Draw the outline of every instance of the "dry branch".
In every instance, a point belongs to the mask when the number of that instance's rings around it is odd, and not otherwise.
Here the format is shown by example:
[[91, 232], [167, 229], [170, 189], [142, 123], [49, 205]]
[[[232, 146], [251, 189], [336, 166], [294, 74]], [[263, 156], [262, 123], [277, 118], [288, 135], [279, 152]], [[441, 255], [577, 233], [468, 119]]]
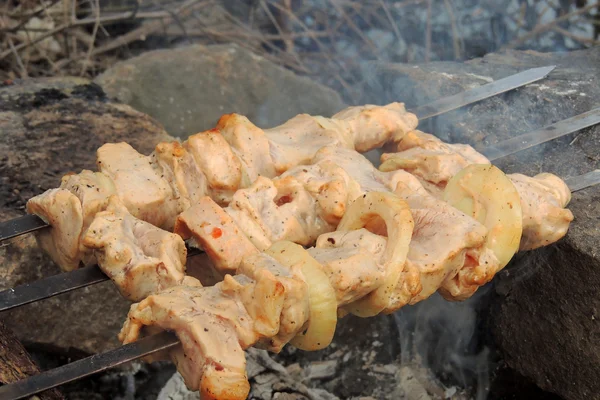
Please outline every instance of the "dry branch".
[[595, 2], [573, 12], [564, 15], [548, 23], [544, 24], [538, 25], [532, 30], [526, 34], [509, 43], [502, 48], [507, 49], [513, 49], [523, 44], [539, 35], [547, 32], [552, 30], [556, 27], [561, 23], [570, 19], [574, 17], [580, 16], [589, 12], [594, 8], [600, 7], [600, 2]]

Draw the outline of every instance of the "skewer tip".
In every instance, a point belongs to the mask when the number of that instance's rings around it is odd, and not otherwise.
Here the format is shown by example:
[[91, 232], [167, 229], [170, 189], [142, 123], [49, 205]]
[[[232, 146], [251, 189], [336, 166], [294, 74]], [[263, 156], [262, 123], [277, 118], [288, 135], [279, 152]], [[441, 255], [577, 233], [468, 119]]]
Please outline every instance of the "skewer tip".
[[549, 66], [536, 68], [533, 70], [538, 70], [544, 77], [551, 73], [556, 67], [556, 65], [553, 65]]

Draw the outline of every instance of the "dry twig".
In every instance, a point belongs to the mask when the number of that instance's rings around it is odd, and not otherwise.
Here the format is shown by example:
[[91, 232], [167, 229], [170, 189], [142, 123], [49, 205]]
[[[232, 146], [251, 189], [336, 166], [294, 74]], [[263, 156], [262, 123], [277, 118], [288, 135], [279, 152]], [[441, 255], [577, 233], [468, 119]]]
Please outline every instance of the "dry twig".
[[458, 60], [462, 59], [461, 42], [460, 36], [458, 32], [456, 18], [454, 14], [453, 7], [449, 0], [444, 0], [444, 4], [450, 19], [452, 32], [454, 55], [454, 59]]
[[425, 61], [427, 64], [430, 60], [431, 52], [431, 39], [432, 31], [431, 18], [432, 4], [432, 0], [427, 0], [427, 22], [425, 40], [426, 46], [426, 50]]
[[[102, 46], [96, 47], [91, 51], [90, 56], [96, 56], [118, 48], [139, 40], [143, 40], [149, 35], [161, 29], [166, 24], [173, 22], [175, 18], [186, 18], [195, 9], [209, 5], [209, 1], [189, 0], [174, 12], [176, 16], [170, 16], [164, 20], [159, 20], [142, 26], [128, 33], [117, 37], [112, 41]], [[62, 60], [56, 64], [56, 68], [59, 69], [74, 61], [82, 58], [82, 55], [77, 55], [71, 58]]]
[[564, 15], [548, 23], [544, 24], [538, 25], [532, 30], [526, 34], [509, 43], [502, 48], [505, 49], [513, 49], [523, 44], [539, 35], [547, 32], [552, 30], [562, 22], [566, 21], [574, 17], [580, 16], [587, 13], [594, 8], [600, 6], [600, 2], [595, 2], [573, 12]]

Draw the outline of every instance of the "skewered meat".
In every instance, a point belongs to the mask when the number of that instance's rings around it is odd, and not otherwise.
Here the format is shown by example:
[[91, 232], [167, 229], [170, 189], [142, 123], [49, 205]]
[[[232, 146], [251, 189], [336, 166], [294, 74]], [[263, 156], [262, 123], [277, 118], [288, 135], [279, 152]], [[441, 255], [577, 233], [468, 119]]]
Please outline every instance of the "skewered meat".
[[[447, 144], [434, 136], [418, 131], [407, 133], [397, 144], [395, 149], [399, 152], [383, 154], [381, 158], [382, 163], [379, 169], [383, 171], [405, 170], [416, 176], [427, 190], [436, 197], [442, 198], [444, 190], [449, 180], [468, 165], [479, 164], [491, 164], [488, 159], [474, 150], [471, 146], [465, 145]], [[523, 214], [523, 233], [520, 250], [531, 250], [557, 241], [565, 235], [573, 218], [571, 211], [565, 208], [570, 200], [570, 190], [561, 179], [551, 174], [545, 173], [530, 177], [520, 174], [507, 174], [520, 195]]]
[[[267, 316], [267, 329], [262, 329], [261, 340], [257, 343], [257, 347], [264, 348], [278, 353], [298, 332], [304, 328], [309, 316], [310, 301], [308, 295], [308, 288], [299, 264], [288, 266], [282, 264], [266, 253], [258, 253], [243, 260], [236, 273], [250, 278], [258, 282], [260, 276], [266, 271], [270, 273], [281, 287], [280, 293], [283, 298], [280, 309], [280, 314]], [[258, 315], [262, 306], [250, 300], [248, 307], [256, 308]], [[259, 296], [265, 298], [261, 301], [273, 301], [263, 293], [257, 292], [254, 297]], [[262, 326], [265, 322], [261, 319], [255, 319], [256, 323]]]
[[[163, 329], [176, 331], [181, 342], [181, 348], [171, 351], [171, 356], [179, 371], [184, 377], [187, 386], [196, 390], [201, 389], [201, 398], [212, 399], [245, 399], [249, 390], [249, 385], [246, 375], [246, 362], [243, 349], [255, 343], [259, 337], [255, 320], [274, 320], [275, 325], [278, 321], [283, 300], [283, 291], [272, 275], [266, 278], [270, 280], [266, 285], [243, 276], [233, 278], [228, 275], [223, 281], [212, 287], [195, 287], [179, 286], [168, 289], [158, 295], [152, 295], [141, 302], [133, 305], [129, 313], [130, 317], [121, 331], [120, 338], [125, 344], [134, 340], [138, 337], [141, 326], [154, 325]], [[251, 316], [244, 303], [248, 303], [250, 310], [258, 310], [260, 314]]]
[[[402, 270], [412, 227], [412, 221], [406, 204], [398, 200], [385, 207], [379, 206], [369, 212], [369, 218], [361, 217], [365, 224], [382, 216], [392, 234], [386, 238], [361, 229], [354, 232], [340, 231], [317, 242], [328, 245], [314, 253], [327, 265], [322, 266], [301, 247], [290, 242], [278, 242], [263, 253], [252, 255], [244, 259], [236, 277], [227, 275], [223, 281], [212, 287], [198, 288], [179, 286], [151, 296], [132, 307], [120, 335], [120, 340], [127, 343], [137, 340], [144, 326], [174, 330], [181, 341], [181, 347], [170, 353], [188, 387], [193, 390], [200, 390], [202, 398], [246, 399], [249, 389], [245, 371], [244, 349], [256, 344], [278, 352], [289, 341], [305, 349], [323, 348], [331, 342], [335, 328], [336, 310], [340, 304], [357, 304], [361, 296], [368, 296], [367, 302], [354, 307], [372, 309], [376, 296], [371, 295], [383, 287], [386, 293], [390, 275]], [[374, 193], [367, 196], [368, 201], [396, 198], [392, 194]], [[331, 239], [335, 237], [343, 239], [332, 247]], [[362, 265], [366, 257], [371, 257], [372, 262]], [[353, 294], [349, 287], [362, 288]], [[337, 249], [352, 250], [351, 254]], [[339, 273], [327, 273], [336, 269]], [[346, 299], [341, 303], [336, 299]]]
[[132, 216], [117, 196], [111, 196], [108, 206], [105, 211], [98, 213], [83, 237], [82, 244], [93, 251], [103, 272], [114, 282], [124, 297], [133, 301], [142, 300], [151, 294], [170, 287], [183, 284], [190, 285], [196, 280], [185, 275], [185, 270], [187, 250], [184, 242], [180, 236], [163, 230]]
[[159, 227], [168, 228], [172, 227], [172, 215], [178, 213], [178, 206], [176, 198], [173, 194], [169, 183], [164, 177], [162, 172], [151, 156], [146, 156], [139, 153], [127, 143], [108, 143], [99, 148], [97, 152], [97, 163], [99, 171], [113, 182], [115, 190], [121, 201], [134, 217], [141, 219]]
[[[384, 237], [374, 234], [364, 228], [351, 231], [337, 231], [322, 235], [317, 239], [315, 247], [308, 249], [309, 254], [321, 264], [324, 272], [335, 289], [337, 302], [340, 307], [347, 305], [365, 296], [377, 287], [384, 274], [382, 263], [383, 253], [388, 240]], [[357, 266], [349, 269], [347, 265]]]
[[[126, 143], [106, 144], [97, 151], [98, 174], [88, 171], [63, 179], [60, 189], [72, 192], [76, 197], [72, 197], [63, 191], [51, 190], [28, 201], [27, 212], [36, 214], [53, 226], [58, 224], [64, 209], [74, 216], [73, 222], [61, 223], [60, 229], [40, 234], [40, 246], [47, 251], [61, 268], [68, 270], [77, 268], [80, 263], [87, 265], [94, 263], [94, 259], [78, 242], [96, 213], [106, 207], [109, 195], [117, 194], [132, 215], [164, 229], [172, 230], [177, 216], [205, 196], [209, 196], [220, 205], [227, 205], [238, 188], [249, 187], [260, 175], [272, 178], [296, 165], [308, 163], [323, 145], [332, 145], [367, 151], [390, 140], [398, 141], [406, 132], [413, 130], [417, 124], [416, 116], [406, 111], [402, 103], [393, 103], [386, 106], [370, 106], [352, 107], [337, 114], [331, 119], [306, 115], [300, 115], [275, 128], [263, 130], [255, 126], [246, 118], [236, 114], [223, 116], [215, 129], [190, 136], [185, 142], [160, 143], [150, 156], [140, 154]], [[80, 190], [84, 181], [90, 181], [87, 192], [97, 191], [94, 196], [82, 195]], [[56, 251], [60, 244], [65, 250]], [[79, 207], [75, 205], [76, 200], [81, 203]]]
[[61, 188], [48, 190], [42, 194], [31, 199], [27, 204], [27, 211], [44, 217], [53, 228], [39, 232], [37, 238], [41, 248], [47, 251], [53, 260], [65, 270], [69, 271], [78, 268], [81, 259], [84, 264], [92, 264], [94, 260], [87, 248], [81, 244], [81, 238], [84, 232], [83, 228], [89, 226], [96, 214], [107, 206], [109, 197], [116, 193], [116, 189], [111, 179], [102, 173], [85, 170], [78, 174], [67, 175], [62, 178]]
[[[283, 207], [293, 202], [291, 197], [279, 203], [276, 199], [279, 194], [273, 181], [290, 181], [282, 187], [286, 196], [298, 194], [289, 187], [305, 191], [308, 199], [323, 193], [322, 187], [334, 187], [333, 194], [347, 198], [341, 208], [325, 202], [332, 211], [328, 218], [335, 220], [337, 211], [345, 210], [335, 233], [327, 233], [317, 238], [317, 249], [311, 249], [314, 258], [302, 258], [292, 246], [284, 256], [281, 242], [273, 243], [264, 253], [247, 237], [251, 254], [241, 254], [236, 277], [226, 276], [224, 281], [211, 288], [201, 288], [199, 282], [190, 277], [168, 290], [165, 299], [162, 293], [152, 295], [132, 309], [121, 336], [125, 342], [135, 340], [143, 324], [176, 330], [184, 346], [171, 354], [191, 387], [199, 388], [208, 396], [244, 396], [247, 390], [242, 349], [255, 344], [277, 352], [288, 341], [304, 349], [315, 349], [328, 344], [334, 331], [330, 316], [350, 312], [364, 317], [392, 311], [425, 298], [437, 288], [448, 298], [461, 299], [471, 294], [476, 287], [488, 281], [516, 250], [505, 249], [504, 238], [520, 236], [521, 211], [514, 206], [521, 200], [507, 177], [491, 166], [478, 169], [467, 167], [449, 181], [446, 189], [451, 205], [461, 201], [450, 198], [462, 189], [473, 197], [473, 220], [426, 193], [413, 176], [404, 171], [385, 173], [360, 167], [352, 170], [359, 162], [349, 161], [358, 154], [344, 149], [326, 148], [320, 151], [315, 166], [327, 165], [341, 187], [322, 180], [308, 191], [309, 181], [291, 185], [297, 170], [301, 176], [310, 176], [308, 166], [295, 169], [285, 176], [273, 180], [263, 179], [271, 203]], [[431, 271], [422, 260], [411, 260], [410, 242], [414, 242], [417, 248], [412, 257], [427, 248], [437, 250], [436, 244], [448, 242], [440, 239], [440, 233], [454, 234], [459, 221], [470, 222], [463, 229], [465, 240], [471, 248], [462, 247], [457, 253], [460, 264], [451, 253]], [[116, 259], [116, 270], [124, 267], [117, 261], [127, 259], [111, 248], [111, 228], [121, 223], [121, 217], [102, 219], [111, 212], [129, 216], [128, 210], [119, 204], [115, 195], [107, 211], [99, 214], [85, 236], [95, 233], [95, 223], [103, 229], [104, 243], [97, 248], [99, 263], [107, 265]], [[184, 226], [192, 236], [192, 225], [198, 225], [217, 240], [223, 232], [217, 225], [231, 224], [225, 231], [241, 237], [243, 229], [236, 230], [233, 219], [222, 218], [228, 214], [206, 196], [204, 207], [214, 218], [209, 221], [187, 221]], [[229, 346], [212, 345], [202, 332], [207, 321], [213, 321], [224, 333], [222, 337], [226, 343], [237, 343], [234, 354], [223, 355]], [[494, 197], [481, 182], [495, 181], [495, 190], [508, 190], [509, 194]], [[247, 196], [250, 212], [265, 209], [266, 202], [253, 203]], [[394, 183], [397, 194], [414, 203], [415, 210], [411, 210], [408, 203], [388, 191]], [[135, 237], [135, 229], [130, 229], [133, 244], [150, 253]], [[177, 302], [169, 296], [181, 288], [194, 294], [172, 295], [181, 299]], [[144, 267], [146, 261], [144, 253], [131, 264]], [[135, 226], [137, 220], [129, 215], [130, 222], [121, 226]], [[515, 228], [499, 229], [510, 225], [506, 220], [519, 223]], [[507, 199], [511, 199], [509, 205], [512, 213], [502, 208]], [[163, 288], [178, 283], [176, 279], [164, 283]], [[279, 320], [274, 313], [266, 314], [267, 310], [279, 310]], [[262, 294], [266, 304], [255, 301]], [[451, 245], [463, 246], [463, 240], [458, 240]], [[151, 293], [160, 283], [147, 287]], [[358, 198], [349, 203], [348, 198], [357, 194]], [[160, 229], [139, 221], [155, 229], [158, 238]], [[417, 210], [419, 206], [425, 209], [421, 215]], [[262, 281], [266, 289], [257, 289]], [[252, 320], [250, 326], [239, 323]], [[485, 208], [483, 215], [475, 210]], [[372, 190], [381, 187], [387, 192]], [[324, 280], [331, 285], [322, 287]], [[419, 249], [419, 238], [424, 246]], [[272, 223], [286, 221], [268, 220]]]
[[571, 192], [565, 182], [553, 174], [543, 173], [531, 177], [520, 174], [509, 174], [508, 176], [521, 196], [521, 204], [523, 211], [523, 235], [520, 246], [520, 250], [531, 250], [554, 243], [565, 236], [574, 217], [571, 211], [565, 208], [571, 200]]
[[224, 210], [208, 197], [204, 197], [195, 205], [181, 214], [176, 223], [175, 232], [184, 239], [189, 240], [191, 245], [201, 248], [207, 253], [221, 277], [228, 273], [233, 274], [245, 256], [258, 252], [258, 250], [245, 235], [241, 233], [239, 226]]
[[84, 219], [80, 200], [70, 191], [63, 189], [51, 189], [36, 197], [34, 202], [30, 200], [27, 204], [27, 211], [44, 217], [43, 219], [53, 227], [37, 234], [38, 245], [49, 254], [53, 261], [60, 265], [63, 270], [70, 271], [79, 267], [80, 261], [84, 259], [87, 249], [80, 251], [80, 240]]
[[[347, 207], [366, 193], [376, 191], [396, 192], [410, 202], [416, 227], [412, 240], [415, 246], [408, 256], [407, 276], [402, 279], [405, 285], [397, 288], [393, 304], [381, 306], [375, 313], [388, 308], [392, 309], [428, 297], [439, 288], [445, 291], [446, 297], [460, 299], [470, 296], [478, 287], [487, 282], [505, 265], [514, 253], [508, 252], [506, 257], [497, 257], [500, 250], [490, 251], [491, 237], [496, 237], [495, 231], [488, 231], [483, 225], [485, 221], [478, 222], [428, 194], [415, 177], [402, 170], [386, 173], [377, 170], [360, 154], [352, 150], [329, 146], [318, 151], [314, 159], [314, 164], [295, 167], [273, 180], [260, 176], [250, 188], [236, 191], [230, 205], [224, 209], [208, 197], [203, 197], [178, 218], [174, 231], [185, 239], [192, 238], [207, 252], [220, 276], [236, 271], [244, 257], [264, 250], [277, 241], [286, 240], [310, 246], [320, 234], [333, 231], [345, 213]], [[117, 276], [116, 283], [127, 296], [141, 296], [127, 287], [127, 281], [110, 272], [110, 276]], [[181, 274], [161, 287], [177, 284], [181, 279], [183, 267], [171, 269]], [[106, 241], [97, 243], [87, 242], [86, 247], [99, 249], [106, 247]], [[140, 293], [152, 293], [153, 289], [142, 289]], [[123, 232], [123, 228], [117, 226], [113, 232]], [[112, 263], [110, 254], [104, 263]], [[118, 265], [124, 260], [116, 260], [113, 264]], [[439, 242], [444, 237], [453, 239]], [[135, 271], [129, 271], [130, 276], [136, 275]], [[158, 286], [155, 281], [150, 287]]]
[[[407, 258], [407, 264], [420, 272], [421, 291], [415, 296], [410, 299], [409, 304], [414, 304], [427, 298], [456, 277], [463, 269], [472, 270], [482, 266], [488, 267], [490, 271], [497, 272], [498, 264], [484, 247], [485, 239], [488, 233], [486, 227], [474, 219], [466, 217], [463, 213], [446, 203], [428, 194], [416, 192], [401, 182], [394, 193], [407, 202], [411, 210], [415, 225]], [[483, 277], [473, 280], [478, 283], [477, 287], [487, 282], [488, 275], [484, 270]]]
[[[461, 170], [471, 164], [488, 164], [489, 160], [470, 146], [463, 144], [451, 144], [443, 142], [435, 136], [416, 130], [405, 134], [395, 145], [395, 153], [383, 154], [381, 158], [382, 165], [387, 162], [389, 166], [393, 166], [397, 169], [402, 169], [422, 179], [427, 183], [436, 186], [441, 192], [449, 180]], [[381, 170], [391, 170], [391, 168], [382, 167]]]

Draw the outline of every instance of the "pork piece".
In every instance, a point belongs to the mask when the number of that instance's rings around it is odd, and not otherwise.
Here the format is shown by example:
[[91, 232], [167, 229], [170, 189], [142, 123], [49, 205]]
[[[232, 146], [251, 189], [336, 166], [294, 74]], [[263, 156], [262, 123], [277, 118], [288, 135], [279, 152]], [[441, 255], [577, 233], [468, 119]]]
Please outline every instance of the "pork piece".
[[552, 174], [544, 173], [531, 177], [520, 174], [512, 174], [508, 175], [520, 195], [523, 217], [523, 234], [519, 250], [531, 250], [554, 243], [566, 235], [570, 223], [574, 218], [572, 212], [565, 208], [571, 199], [571, 193], [564, 181]]
[[[265, 253], [259, 253], [244, 259], [237, 272], [256, 280], [266, 271], [277, 279], [284, 289], [285, 297], [282, 306], [280, 319], [277, 326], [272, 326], [271, 334], [264, 336], [255, 346], [278, 353], [291, 339], [304, 329], [309, 317], [309, 307], [308, 286], [304, 280], [299, 266], [287, 268]], [[245, 303], [248, 308], [251, 303]], [[258, 295], [265, 296], [265, 295], [257, 292]], [[263, 322], [255, 320], [257, 324]]]
[[336, 293], [337, 302], [339, 307], [349, 304], [367, 295], [381, 284], [385, 276], [385, 272], [382, 258], [387, 241], [385, 237], [373, 233], [363, 228], [355, 231], [337, 231], [321, 235], [317, 240], [315, 247], [308, 249], [309, 254], [321, 264], [323, 269]]
[[244, 257], [260, 252], [239, 228], [229, 214], [208, 197], [204, 197], [195, 205], [181, 214], [177, 220], [174, 231], [184, 239], [190, 239], [190, 245], [203, 249], [209, 257], [217, 271], [223, 276], [228, 273], [233, 275]]
[[98, 169], [113, 181], [118, 195], [124, 205], [133, 216], [163, 229], [172, 230], [176, 217], [181, 211], [178, 201], [170, 185], [159, 166], [153, 162], [153, 158], [139, 153], [128, 144], [123, 142], [114, 144], [105, 144], [97, 150], [97, 161]]
[[37, 233], [36, 238], [40, 247], [50, 255], [51, 259], [55, 262], [65, 271], [70, 271], [78, 268], [84, 255], [80, 251], [80, 238], [83, 228], [83, 214], [80, 200], [68, 190], [58, 188], [49, 190], [29, 200], [27, 204], [27, 212], [39, 216], [47, 223], [51, 225], [53, 229], [45, 229]]
[[158, 144], [151, 156], [152, 162], [157, 164], [162, 170], [162, 176], [169, 182], [180, 210], [186, 210], [210, 192], [209, 184], [204, 173], [196, 162], [194, 156], [186, 149], [186, 145], [175, 141], [173, 142], [163, 142]]
[[387, 171], [402, 169], [416, 176], [427, 189], [438, 197], [441, 197], [441, 193], [449, 180], [462, 169], [471, 164], [490, 164], [489, 160], [468, 145], [462, 144], [451, 144], [445, 143], [433, 135], [416, 130], [406, 134], [400, 141], [395, 144], [397, 152], [382, 154], [380, 170]]
[[242, 187], [247, 187], [260, 176], [272, 178], [278, 175], [276, 168], [270, 155], [270, 142], [266, 132], [259, 128], [251, 122], [244, 116], [237, 114], [228, 114], [222, 116], [219, 120], [217, 126], [224, 138], [231, 147], [232, 151], [239, 159], [243, 166], [242, 171]]
[[[175, 331], [182, 345], [169, 353], [184, 379], [186, 386], [191, 390], [199, 390], [202, 399], [247, 399], [250, 388], [246, 373], [246, 363], [244, 350], [263, 338], [277, 334], [282, 316], [286, 313], [286, 289], [281, 280], [266, 269], [254, 273], [255, 280], [243, 275], [226, 275], [223, 281], [211, 287], [200, 287], [178, 286], [150, 296], [141, 302], [132, 306], [119, 338], [124, 344], [137, 340], [144, 326]], [[306, 321], [298, 321], [300, 329]]]
[[[274, 183], [278, 190], [276, 204], [283, 205], [296, 202], [296, 210], [304, 213], [302, 219], [306, 220], [309, 215], [317, 216], [317, 221], [323, 221], [332, 226], [322, 227], [322, 223], [318, 223], [315, 230], [311, 230], [311, 243], [325, 230], [334, 229], [344, 215], [348, 203], [358, 197], [363, 193], [359, 184], [347, 174], [345, 170], [335, 163], [321, 155], [324, 149], [320, 149], [310, 165], [296, 167], [281, 175], [280, 179], [275, 179]], [[312, 209], [305, 204], [298, 203], [298, 191], [292, 190], [294, 181], [301, 183], [303, 188], [316, 201], [314, 205], [319, 207], [308, 214], [305, 210]]]
[[[315, 211], [316, 203], [309, 193], [305, 191], [300, 182], [289, 179], [284, 184], [282, 196], [279, 196], [278, 189], [273, 180], [260, 177], [249, 188], [240, 190], [233, 196], [232, 201], [226, 210], [253, 244], [260, 250], [266, 250], [274, 241], [286, 239], [302, 244], [308, 244], [311, 239], [311, 231], [318, 230], [320, 226], [327, 225], [320, 222]], [[302, 212], [308, 216], [305, 220], [299, 216]]]
[[[238, 191], [234, 196], [232, 201], [226, 210], [238, 224], [251, 241], [261, 250], [268, 248], [273, 242], [281, 240], [289, 240], [302, 245], [311, 245], [321, 233], [333, 230], [334, 226], [328, 222], [334, 219], [328, 213], [332, 211], [340, 213], [344, 211], [333, 210], [317, 198], [305, 187], [304, 182], [309, 186], [314, 182], [301, 181], [292, 175], [271, 180], [264, 178], [259, 178], [249, 188]], [[336, 177], [330, 178], [328, 182], [322, 181], [320, 189], [322, 196], [331, 196], [332, 200], [336, 198], [339, 193], [338, 188], [331, 184]], [[306, 168], [307, 171], [313, 171], [319, 168]], [[304, 176], [308, 179], [310, 172]]]
[[183, 146], [192, 154], [197, 165], [206, 177], [210, 191], [208, 194], [221, 205], [227, 204], [232, 195], [242, 184], [242, 164], [218, 129], [212, 129], [207, 131], [196, 134], [189, 137]]
[[380, 147], [385, 143], [390, 141], [397, 142], [407, 133], [415, 129], [418, 124], [418, 119], [416, 115], [406, 111], [404, 103], [395, 102], [385, 106], [369, 105], [350, 107], [334, 115], [331, 119], [345, 121], [351, 128], [353, 146], [356, 151], [361, 152], [365, 152]]
[[102, 271], [114, 282], [123, 296], [131, 301], [138, 301], [158, 291], [187, 282], [185, 270], [187, 252], [184, 241], [177, 235], [163, 230], [132, 216], [124, 205], [120, 201], [117, 196], [112, 196], [106, 210], [98, 213], [83, 237], [82, 242], [84, 246], [94, 250], [94, 254]]
[[390, 185], [390, 177], [394, 174], [383, 173], [375, 168], [371, 162], [363, 155], [355, 151], [331, 146], [327, 146], [319, 150], [316, 154], [313, 161], [316, 164], [326, 163], [338, 166], [352, 181], [356, 182], [356, 188], [349, 197], [348, 202], [352, 201], [365, 193], [375, 191], [381, 191], [385, 192], [394, 190]]
[[96, 262], [91, 251], [81, 244], [80, 238], [92, 221], [96, 213], [105, 209], [108, 203], [108, 199], [116, 190], [111, 180], [105, 174], [85, 170], [78, 174], [65, 175], [62, 179], [60, 189], [53, 189], [31, 199], [27, 204], [27, 212], [35, 214], [55, 228], [41, 231], [37, 234], [38, 243], [42, 249], [46, 251], [56, 263], [68, 271], [78, 268], [80, 264], [91, 265]]
[[427, 298], [440, 289], [449, 293], [456, 299], [464, 299], [473, 294], [478, 287], [488, 282], [499, 269], [499, 264], [492, 252], [484, 247], [487, 231], [485, 226], [446, 203], [422, 191], [415, 191], [401, 181], [394, 192], [409, 204], [414, 222], [414, 228], [407, 260], [409, 266], [417, 269], [420, 273], [421, 291], [408, 302], [414, 304]]

